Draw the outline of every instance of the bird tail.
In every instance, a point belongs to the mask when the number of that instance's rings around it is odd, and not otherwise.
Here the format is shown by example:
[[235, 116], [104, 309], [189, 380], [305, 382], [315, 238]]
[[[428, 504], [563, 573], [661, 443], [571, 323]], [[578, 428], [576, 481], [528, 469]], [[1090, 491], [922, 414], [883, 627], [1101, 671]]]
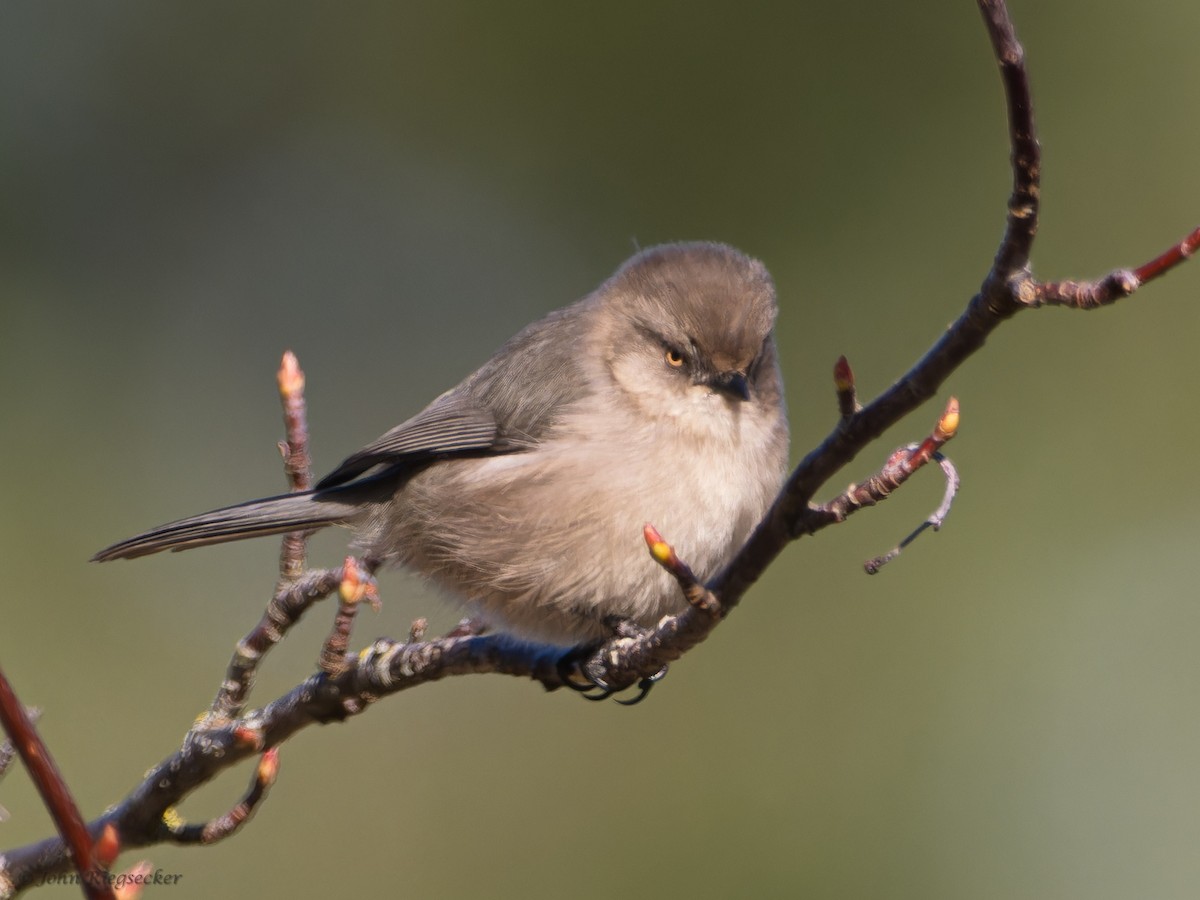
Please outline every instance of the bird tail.
[[349, 491], [306, 491], [255, 500], [193, 516], [160, 526], [105, 548], [94, 555], [92, 561], [135, 558], [170, 549], [174, 551], [254, 537], [321, 528], [333, 524], [346, 524], [361, 514], [362, 508]]

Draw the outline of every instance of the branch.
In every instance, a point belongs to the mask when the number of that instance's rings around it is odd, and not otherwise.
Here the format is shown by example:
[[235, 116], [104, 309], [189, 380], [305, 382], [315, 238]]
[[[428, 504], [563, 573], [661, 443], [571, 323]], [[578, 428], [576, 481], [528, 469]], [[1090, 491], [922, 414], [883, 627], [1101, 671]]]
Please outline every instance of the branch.
[[1020, 300], [1030, 306], [1055, 305], [1084, 310], [1089, 310], [1113, 303], [1131, 295], [1144, 284], [1165, 274], [1190, 258], [1200, 247], [1200, 226], [1179, 243], [1153, 259], [1134, 269], [1118, 269], [1096, 280], [1081, 282], [1066, 280], [1057, 282], [1041, 283], [1031, 281], [1021, 287]]
[[[312, 483], [310, 454], [309, 456], [306, 404], [304, 396], [305, 377], [294, 354], [289, 350], [284, 353], [277, 376], [285, 424], [286, 440], [279, 445], [290, 490], [294, 492], [308, 490]], [[305, 566], [307, 538], [312, 533], [302, 531], [288, 534], [283, 538], [280, 561], [281, 582], [293, 580], [300, 576]]]
[[1013, 183], [1008, 205], [1006, 230], [985, 285], [992, 279], [1004, 279], [1027, 266], [1038, 226], [1040, 193], [1041, 155], [1036, 135], [1031, 92], [1025, 64], [1024, 50], [1018, 40], [1004, 0], [977, 0], [1000, 70], [1007, 106]]
[[[345, 568], [304, 572], [307, 542], [311, 532], [300, 531], [284, 535], [280, 554], [280, 575], [272, 599], [258, 624], [238, 644], [227, 668], [227, 673], [210, 710], [211, 724], [224, 722], [242, 714], [258, 667], [266, 653], [282, 639], [312, 604], [329, 595], [343, 581]], [[295, 355], [289, 350], [283, 354], [277, 379], [285, 427], [285, 441], [279, 444], [287, 480], [292, 491], [302, 491], [311, 488], [311, 463], [308, 450], [307, 407], [304, 393], [305, 377]]]
[[226, 813], [209, 821], [197, 824], [187, 824], [180, 819], [173, 809], [166, 810], [161, 818], [163, 837], [179, 844], [211, 844], [230, 836], [240, 830], [266, 796], [278, 775], [278, 748], [273, 748], [262, 755], [248, 789], [242, 800]]
[[[83, 884], [85, 895], [96, 900], [115, 900], [111, 887], [107, 884], [93, 851], [93, 840], [59, 769], [4, 673], [0, 670], [0, 724], [9, 736], [13, 748], [20, 757], [61, 835], [64, 845], [70, 847], [70, 856]], [[12, 881], [10, 876], [0, 870], [0, 894], [4, 893]]]

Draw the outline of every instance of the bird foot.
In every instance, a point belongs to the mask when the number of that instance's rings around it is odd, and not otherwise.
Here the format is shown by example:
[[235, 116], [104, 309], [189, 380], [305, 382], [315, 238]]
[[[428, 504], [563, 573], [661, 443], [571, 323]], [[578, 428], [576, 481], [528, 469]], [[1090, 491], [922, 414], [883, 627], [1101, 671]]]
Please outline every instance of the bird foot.
[[[626, 688], [612, 688], [600, 678], [589, 673], [583, 663], [607, 643], [608, 638], [578, 645], [565, 652], [558, 660], [556, 666], [562, 684], [590, 701], [605, 701]], [[665, 665], [652, 675], [641, 678], [637, 683], [638, 695], [629, 699], [616, 699], [616, 703], [627, 706], [633, 706], [644, 700], [654, 685], [665, 677], [669, 668]], [[647, 630], [622, 617], [610, 616], [605, 619], [605, 625], [611, 629], [616, 639], [639, 637]], [[583, 683], [575, 679], [577, 675], [584, 679]]]

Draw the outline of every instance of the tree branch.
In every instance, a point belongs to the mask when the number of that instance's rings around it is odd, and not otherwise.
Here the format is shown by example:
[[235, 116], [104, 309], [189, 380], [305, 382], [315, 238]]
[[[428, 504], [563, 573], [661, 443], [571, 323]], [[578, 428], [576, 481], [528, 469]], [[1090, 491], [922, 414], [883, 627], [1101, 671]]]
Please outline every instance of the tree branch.
[[[10, 739], [14, 750], [20, 757], [61, 835], [60, 842], [63, 849], [70, 848], [70, 858], [79, 874], [86, 897], [96, 900], [113, 900], [113, 892], [105, 880], [93, 852], [93, 842], [75, 801], [49, 751], [4, 673], [0, 670], [0, 724]], [[9, 873], [0, 870], [0, 894], [16, 884]]]

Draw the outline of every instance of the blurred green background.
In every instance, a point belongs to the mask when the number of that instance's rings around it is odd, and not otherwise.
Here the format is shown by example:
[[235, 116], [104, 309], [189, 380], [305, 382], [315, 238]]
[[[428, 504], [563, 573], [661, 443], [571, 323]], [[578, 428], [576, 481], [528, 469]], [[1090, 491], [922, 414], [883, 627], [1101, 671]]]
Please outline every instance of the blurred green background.
[[[983, 276], [1001, 232], [1008, 177], [1002, 95], [974, 3], [372, 3], [5, 2], [0, 11], [0, 551], [5, 579], [0, 661], [26, 701], [44, 706], [43, 731], [88, 815], [98, 814], [171, 750], [215, 691], [234, 643], [257, 619], [273, 582], [278, 544], [273, 539], [99, 567], [85, 561], [100, 546], [170, 518], [282, 489], [274, 373], [281, 350], [293, 347], [307, 371], [316, 468], [324, 470], [467, 374], [524, 323], [591, 290], [640, 244], [720, 238], [766, 261], [781, 295], [780, 339], [797, 459], [835, 424], [831, 363], [846, 352], [868, 397], [902, 374], [958, 313]], [[1048, 309], [1014, 319], [947, 385], [963, 402], [961, 435], [950, 448], [965, 482], [950, 520], [873, 579], [860, 570], [936, 506], [942, 485], [931, 471], [882, 507], [790, 548], [726, 626], [678, 665], [646, 704], [629, 711], [497, 677], [454, 679], [388, 700], [343, 727], [311, 729], [284, 747], [276, 792], [240, 836], [213, 848], [137, 852], [183, 880], [150, 896], [317, 895], [383, 891], [407, 897], [1194, 897], [1200, 878], [1200, 608], [1196, 595], [1200, 269], [1186, 267], [1119, 306], [1088, 315]], [[1045, 154], [1044, 217], [1034, 263], [1043, 277], [1088, 277], [1156, 255], [1200, 220], [1199, 5], [1187, 0], [1018, 2], [1013, 11], [1029, 57]], [[384, 613], [360, 619], [357, 642], [403, 633], [417, 614], [445, 627], [456, 618], [409, 578], [387, 575]], [[331, 608], [319, 608], [265, 667], [255, 699], [263, 702], [310, 673]], [[22, 772], [0, 785], [0, 847], [41, 838], [51, 827]], [[933, 425], [934, 402], [845, 471], [833, 492]], [[226, 809], [250, 777], [245, 767], [191, 799], [184, 812], [199, 818]], [[317, 540], [314, 562], [336, 563], [344, 537]]]

